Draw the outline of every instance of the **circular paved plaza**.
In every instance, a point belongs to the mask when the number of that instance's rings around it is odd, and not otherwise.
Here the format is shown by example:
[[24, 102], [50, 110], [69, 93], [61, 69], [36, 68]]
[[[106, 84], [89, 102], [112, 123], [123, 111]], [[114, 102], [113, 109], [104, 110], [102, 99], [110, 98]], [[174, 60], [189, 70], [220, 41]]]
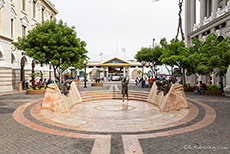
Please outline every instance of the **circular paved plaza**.
[[[92, 153], [99, 154], [106, 153], [118, 154], [127, 153], [144, 153], [148, 154], [157, 153], [230, 153], [230, 125], [229, 120], [230, 98], [225, 96], [213, 97], [215, 96], [201, 96], [194, 93], [186, 93], [190, 109], [176, 112], [161, 113], [158, 108], [145, 102], [131, 100], [123, 102], [120, 100], [98, 100], [85, 102], [72, 107], [69, 113], [62, 114], [43, 109], [41, 107], [43, 95], [26, 95], [23, 93], [12, 92], [10, 93], [0, 93], [0, 136], [1, 134], [0, 143], [0, 153], [82, 153]], [[111, 85], [108, 83], [103, 87], [95, 88], [89, 87], [87, 88], [79, 87], [80, 92], [88, 91], [109, 90]], [[144, 91], [148, 92], [151, 89], [137, 87], [131, 83], [128, 89], [138, 91]]]

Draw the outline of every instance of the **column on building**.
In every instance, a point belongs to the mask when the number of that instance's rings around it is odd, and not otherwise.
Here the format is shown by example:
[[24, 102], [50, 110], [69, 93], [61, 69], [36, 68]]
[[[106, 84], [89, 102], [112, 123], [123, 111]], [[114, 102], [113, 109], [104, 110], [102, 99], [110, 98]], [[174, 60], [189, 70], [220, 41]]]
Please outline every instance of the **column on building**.
[[[190, 14], [191, 18], [191, 23], [192, 27], [191, 28], [193, 28], [193, 26], [196, 22], [196, 0], [190, 0], [191, 2], [191, 16]], [[191, 29], [191, 30], [192, 30], [193, 29]]]
[[186, 36], [188, 36], [187, 34], [191, 32], [193, 29], [193, 27], [196, 22], [196, 0], [186, 0], [185, 3], [185, 8], [186, 6], [185, 12], [186, 10], [185, 15], [185, 25], [186, 23], [185, 27], [186, 41], [187, 46], [191, 45], [190, 43], [190, 39]]
[[206, 0], [200, 0], [200, 25], [203, 25], [203, 21], [206, 13]]
[[128, 70], [127, 74], [129, 79], [131, 79], [130, 70], [130, 66], [128, 66]]
[[127, 66], [123, 66], [123, 78], [125, 78], [125, 74], [126, 70], [125, 67]]
[[212, 0], [212, 9], [214, 19], [216, 16], [216, 12], [218, 8], [218, 1], [216, 0]]
[[201, 78], [202, 83], [208, 84], [207, 83], [207, 76], [206, 75], [202, 75]]
[[190, 15], [191, 1], [190, 0], [186, 0], [185, 3], [185, 34], [186, 38], [185, 36], [185, 41], [188, 47], [190, 45], [188, 35], [189, 32], [191, 32], [192, 26], [191, 27]]
[[230, 91], [230, 67], [229, 65], [228, 70], [226, 74], [226, 87], [224, 89], [225, 93], [228, 93], [229, 95]]

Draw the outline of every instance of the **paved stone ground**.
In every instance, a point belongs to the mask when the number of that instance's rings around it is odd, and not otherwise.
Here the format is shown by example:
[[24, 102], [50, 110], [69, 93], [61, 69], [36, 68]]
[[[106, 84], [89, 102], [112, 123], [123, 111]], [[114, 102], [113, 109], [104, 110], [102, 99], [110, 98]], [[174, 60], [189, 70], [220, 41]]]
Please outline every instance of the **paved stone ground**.
[[[62, 153], [70, 154], [74, 153], [79, 154], [86, 154], [91, 153], [96, 139], [88, 139], [68, 137], [45, 133], [31, 129], [15, 121], [12, 115], [15, 110], [20, 106], [30, 101], [43, 97], [43, 95], [26, 95], [24, 93], [0, 94], [0, 154], [12, 153], [13, 154], [30, 154], [51, 153], [64, 154]], [[230, 108], [230, 97], [220, 96], [213, 96], [197, 95], [194, 93], [185, 93], [188, 98], [199, 100], [199, 101], [212, 107], [216, 112], [216, 118], [214, 122], [207, 126], [196, 130], [180, 134], [160, 137], [138, 139], [141, 149], [144, 154], [167, 153], [230, 153], [230, 124], [229, 120]], [[110, 153], [115, 154], [121, 154], [125, 153], [124, 148], [124, 142], [121, 134], [117, 133], [111, 135], [111, 144]], [[78, 90], [82, 91], [108, 90], [111, 83], [104, 83], [104, 87], [92, 87], [88, 84], [88, 88], [83, 88], [82, 83]], [[205, 116], [204, 110], [199, 106], [200, 112], [196, 118], [192, 122], [183, 125], [190, 125], [199, 121]], [[129, 83], [129, 90], [144, 91], [149, 91], [151, 88], [143, 88], [135, 86], [134, 83]], [[32, 121], [36, 122], [36, 120], [30, 116], [29, 107], [24, 113], [25, 117]], [[55, 128], [55, 126], [48, 125], [51, 128]], [[117, 82], [118, 87], [120, 88], [120, 83]], [[179, 128], [185, 126], [177, 126]], [[61, 128], [59, 130], [67, 130]], [[132, 145], [133, 141], [129, 144]], [[139, 153], [137, 150], [135, 153]]]

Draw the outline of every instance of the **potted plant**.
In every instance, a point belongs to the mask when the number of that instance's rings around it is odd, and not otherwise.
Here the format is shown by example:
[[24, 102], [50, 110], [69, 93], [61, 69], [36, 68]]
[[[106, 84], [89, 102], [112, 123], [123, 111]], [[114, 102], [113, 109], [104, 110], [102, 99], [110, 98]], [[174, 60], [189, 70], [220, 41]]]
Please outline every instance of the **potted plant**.
[[207, 88], [204, 93], [206, 95], [222, 95], [222, 92], [216, 84], [212, 85], [207, 86]]
[[38, 77], [41, 77], [41, 74], [39, 73], [30, 73], [29, 75], [31, 78], [30, 82], [33, 84], [29, 87], [31, 88], [26, 90], [26, 94], [44, 94], [45, 92], [45, 86], [47, 85], [42, 84], [42, 81], [39, 81], [37, 84], [35, 80], [37, 76]]

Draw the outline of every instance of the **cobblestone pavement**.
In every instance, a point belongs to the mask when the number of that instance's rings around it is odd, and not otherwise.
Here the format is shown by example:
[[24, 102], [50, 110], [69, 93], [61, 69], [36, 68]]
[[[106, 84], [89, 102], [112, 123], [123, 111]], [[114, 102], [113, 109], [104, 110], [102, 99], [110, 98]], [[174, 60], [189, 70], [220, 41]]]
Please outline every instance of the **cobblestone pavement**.
[[[229, 120], [230, 102], [230, 97], [220, 96], [215, 96], [197, 95], [194, 93], [186, 93], [187, 99], [199, 109], [199, 112], [194, 119], [186, 123], [173, 127], [158, 130], [150, 131], [143, 133], [138, 132], [130, 133], [112, 133], [82, 132], [63, 128], [47, 124], [36, 119], [31, 114], [31, 109], [36, 102], [40, 102], [43, 95], [26, 95], [25, 92], [20, 93], [14, 92], [9, 93], [0, 93], [0, 154], [38, 154], [42, 153], [46, 154], [51, 153], [70, 154], [74, 153], [78, 154], [99, 153], [97, 154], [106, 153], [118, 154], [129, 153], [145, 153], [143, 154], [167, 153], [230, 153], [230, 124]], [[22, 106], [34, 101], [34, 103], [29, 104], [22, 113], [23, 115], [17, 119], [27, 118], [29, 120], [26, 124], [22, 124], [16, 121], [12, 114]], [[120, 89], [120, 82], [116, 83], [104, 83], [104, 87], [92, 87], [88, 83], [87, 88], [83, 88], [83, 84], [79, 87], [79, 91], [93, 91], [108, 90], [111, 84], [117, 84]], [[149, 91], [151, 88], [142, 88], [134, 85], [134, 83], [129, 83], [129, 90], [142, 91]], [[213, 113], [212, 109], [215, 109], [216, 117], [206, 115]], [[104, 148], [103, 152], [96, 150]], [[210, 119], [214, 119], [213, 123]], [[37, 126], [32, 129], [33, 126]], [[207, 122], [206, 124], [204, 118]]]

